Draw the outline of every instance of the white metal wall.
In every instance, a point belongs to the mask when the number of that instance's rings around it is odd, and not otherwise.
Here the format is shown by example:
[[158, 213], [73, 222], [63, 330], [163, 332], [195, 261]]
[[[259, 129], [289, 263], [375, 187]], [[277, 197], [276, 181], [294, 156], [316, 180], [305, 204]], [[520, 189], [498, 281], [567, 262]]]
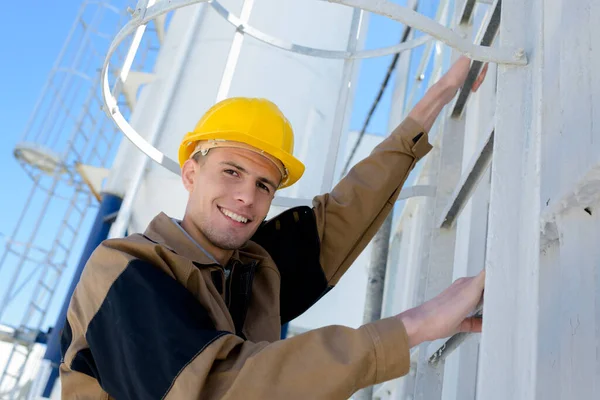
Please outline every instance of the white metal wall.
[[[531, 53], [530, 65], [523, 69], [500, 68], [498, 78], [498, 117], [492, 180], [488, 277], [484, 328], [486, 332], [482, 337], [481, 396], [492, 399], [511, 398], [560, 399], [595, 399], [600, 397], [600, 362], [598, 357], [600, 334], [599, 297], [600, 293], [598, 239], [598, 190], [599, 134], [593, 125], [599, 116], [600, 81], [596, 73], [600, 67], [599, 3], [588, 0], [574, 2], [554, 1], [506, 2], [506, 13], [523, 17], [502, 22], [501, 33], [502, 44], [524, 43]], [[505, 374], [491, 374], [499, 369], [506, 370]]]
[[[484, 85], [469, 100], [462, 118], [451, 121], [445, 113], [432, 133], [434, 149], [425, 159], [414, 184], [434, 184], [437, 188], [437, 197], [409, 199], [398, 222], [392, 246], [385, 301], [386, 316], [396, 314], [433, 296], [458, 277], [477, 274], [485, 265], [487, 271], [484, 310], [484, 333], [470, 337], [438, 367], [431, 367], [426, 360], [444, 341], [427, 343], [414, 349], [412, 369], [409, 376], [381, 385], [377, 393], [380, 399], [600, 399], [600, 250], [600, 162], [599, 135], [593, 125], [600, 115], [600, 79], [596, 72], [600, 67], [600, 4], [591, 0], [574, 3], [563, 0], [523, 2], [514, 0], [502, 0], [502, 22], [494, 46], [525, 47], [530, 63], [525, 67], [491, 65]], [[451, 227], [440, 228], [439, 202], [451, 201], [475, 163], [483, 157], [483, 147], [492, 130], [493, 157]], [[458, 183], [452, 172], [458, 159], [460, 163]], [[476, 7], [489, 7], [481, 2]]]

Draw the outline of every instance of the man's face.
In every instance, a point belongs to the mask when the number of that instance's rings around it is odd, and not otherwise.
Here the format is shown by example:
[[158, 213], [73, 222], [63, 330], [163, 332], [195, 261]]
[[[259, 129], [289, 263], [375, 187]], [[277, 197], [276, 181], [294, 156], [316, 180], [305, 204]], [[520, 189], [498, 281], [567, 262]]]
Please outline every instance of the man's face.
[[251, 238], [267, 214], [277, 186], [282, 178], [279, 170], [266, 158], [250, 150], [231, 148], [216, 148], [210, 150], [208, 154], [200, 159], [199, 164], [192, 160], [186, 162], [182, 172], [184, 184], [190, 194], [186, 213], [195, 226], [212, 245], [224, 250], [233, 250], [241, 247]]

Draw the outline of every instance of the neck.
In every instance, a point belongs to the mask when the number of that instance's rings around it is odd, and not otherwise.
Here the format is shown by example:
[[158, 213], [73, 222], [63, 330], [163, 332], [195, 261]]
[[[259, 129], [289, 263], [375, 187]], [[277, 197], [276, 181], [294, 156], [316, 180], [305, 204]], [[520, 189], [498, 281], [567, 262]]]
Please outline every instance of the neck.
[[222, 249], [216, 246], [206, 238], [202, 231], [195, 226], [186, 214], [183, 219], [181, 223], [182, 228], [201, 246], [210, 254], [214, 257], [216, 261], [223, 266], [227, 264], [233, 254], [233, 250], [228, 250]]

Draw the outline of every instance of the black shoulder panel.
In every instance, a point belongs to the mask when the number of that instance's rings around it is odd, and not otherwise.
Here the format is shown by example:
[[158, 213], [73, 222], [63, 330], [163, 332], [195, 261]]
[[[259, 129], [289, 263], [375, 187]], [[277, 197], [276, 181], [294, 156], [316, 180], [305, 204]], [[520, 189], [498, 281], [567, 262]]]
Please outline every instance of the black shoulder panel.
[[319, 300], [329, 289], [326, 278], [320, 263], [320, 245], [314, 212], [310, 207], [302, 206], [287, 210], [262, 225], [255, 234], [252, 240], [264, 248], [274, 260], [280, 272], [281, 278], [281, 293], [280, 297], [281, 319], [282, 324], [290, 321], [303, 313]]
[[78, 353], [70, 367], [95, 378], [112, 397], [119, 399], [159, 399], [164, 397], [181, 371], [197, 356], [202, 357], [202, 351], [214, 341], [228, 332], [216, 331], [213, 321], [208, 313], [196, 299], [182, 285], [148, 262], [136, 259], [131, 261], [123, 272], [114, 282], [100, 308], [89, 324], [86, 334], [89, 349]]

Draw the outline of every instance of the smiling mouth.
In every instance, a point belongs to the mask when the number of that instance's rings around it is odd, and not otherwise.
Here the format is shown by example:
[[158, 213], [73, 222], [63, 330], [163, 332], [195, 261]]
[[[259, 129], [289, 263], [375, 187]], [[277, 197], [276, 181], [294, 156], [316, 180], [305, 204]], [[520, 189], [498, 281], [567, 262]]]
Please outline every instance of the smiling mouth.
[[219, 207], [218, 207], [222, 214], [223, 214], [230, 219], [237, 222], [241, 223], [246, 224], [252, 220], [249, 220], [249, 219], [235, 213], [229, 210]]

